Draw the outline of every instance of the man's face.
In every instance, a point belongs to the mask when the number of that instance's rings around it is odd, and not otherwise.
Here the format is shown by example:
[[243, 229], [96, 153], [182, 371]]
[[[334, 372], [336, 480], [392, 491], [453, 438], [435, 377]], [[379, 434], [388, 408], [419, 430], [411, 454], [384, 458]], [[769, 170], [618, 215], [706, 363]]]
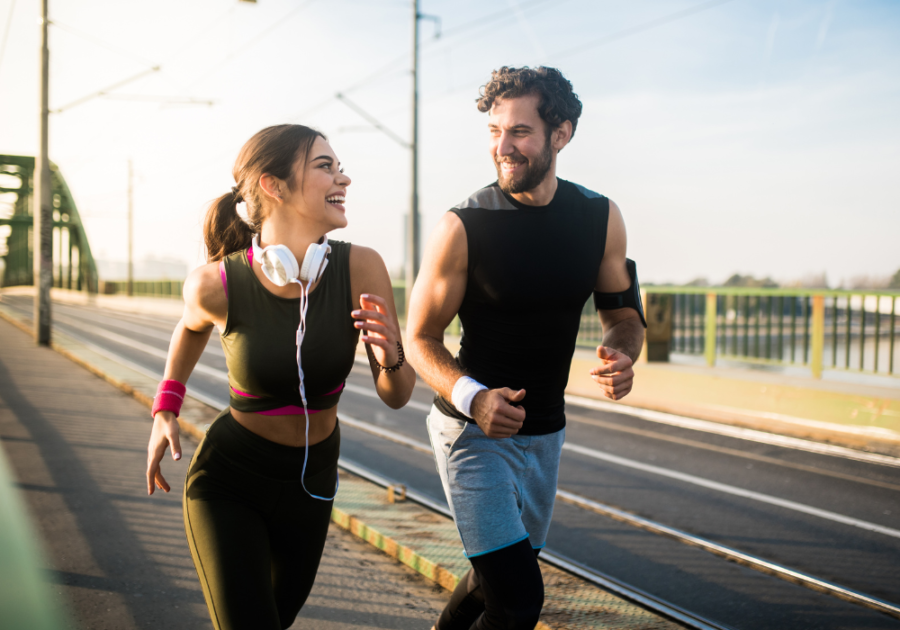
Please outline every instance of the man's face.
[[534, 189], [546, 178], [553, 164], [554, 153], [546, 124], [538, 114], [539, 95], [528, 95], [520, 97], [495, 101], [489, 113], [490, 149], [498, 175], [498, 181], [502, 190], [508, 194], [522, 193]]

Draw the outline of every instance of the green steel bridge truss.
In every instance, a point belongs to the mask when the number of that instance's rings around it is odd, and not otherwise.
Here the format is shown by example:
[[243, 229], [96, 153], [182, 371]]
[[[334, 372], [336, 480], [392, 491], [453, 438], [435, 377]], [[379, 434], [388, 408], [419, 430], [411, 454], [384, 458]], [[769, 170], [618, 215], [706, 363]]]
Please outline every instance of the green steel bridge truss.
[[[33, 190], [35, 158], [30, 156], [0, 155], [0, 257], [4, 262], [5, 271], [0, 276], [0, 286], [34, 285], [33, 262]], [[53, 243], [53, 286], [96, 293], [99, 285], [97, 269], [79, 213], [69, 189], [58, 167], [51, 163], [51, 172]]]

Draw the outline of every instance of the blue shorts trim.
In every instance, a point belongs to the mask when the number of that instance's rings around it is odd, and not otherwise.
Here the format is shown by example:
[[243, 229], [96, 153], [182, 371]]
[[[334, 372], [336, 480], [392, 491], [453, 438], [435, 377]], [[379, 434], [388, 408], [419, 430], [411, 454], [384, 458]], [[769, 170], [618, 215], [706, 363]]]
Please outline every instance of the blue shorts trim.
[[529, 538], [529, 536], [526, 532], [526, 535], [521, 538], [488, 550], [472, 554], [466, 554], [464, 550], [465, 558], [471, 558], [480, 556], [484, 555], [509, 547]]

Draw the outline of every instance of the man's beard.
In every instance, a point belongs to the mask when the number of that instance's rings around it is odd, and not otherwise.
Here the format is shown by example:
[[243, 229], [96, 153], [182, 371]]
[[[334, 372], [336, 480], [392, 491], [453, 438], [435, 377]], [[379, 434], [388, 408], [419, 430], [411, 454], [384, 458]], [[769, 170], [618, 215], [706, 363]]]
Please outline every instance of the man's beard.
[[[544, 179], [552, 166], [552, 154], [550, 138], [548, 134], [544, 148], [540, 155], [532, 161], [523, 163], [524, 172], [515, 179], [512, 174], [504, 174], [500, 163], [495, 159], [495, 166], [498, 176], [498, 182], [502, 191], [508, 194], [515, 194], [529, 191], [537, 187]], [[518, 153], [510, 157], [514, 159], [524, 157]]]

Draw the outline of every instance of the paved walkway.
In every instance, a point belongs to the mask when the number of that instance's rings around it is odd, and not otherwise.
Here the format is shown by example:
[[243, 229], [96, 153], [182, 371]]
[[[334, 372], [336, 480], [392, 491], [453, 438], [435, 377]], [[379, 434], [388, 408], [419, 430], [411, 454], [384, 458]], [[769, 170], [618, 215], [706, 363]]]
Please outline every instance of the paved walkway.
[[[47, 574], [60, 596], [59, 602], [82, 629], [203, 629], [212, 628], [185, 540], [181, 512], [181, 493], [186, 463], [193, 453], [194, 444], [185, 439], [183, 463], [164, 463], [173, 492], [146, 497], [144, 470], [150, 423], [146, 407], [52, 350], [35, 347], [27, 334], [0, 320], [0, 441], [33, 517], [50, 566]], [[442, 589], [343, 530], [333, 526], [314, 591], [294, 627], [336, 630], [367, 628], [429, 628], [449, 595]]]

